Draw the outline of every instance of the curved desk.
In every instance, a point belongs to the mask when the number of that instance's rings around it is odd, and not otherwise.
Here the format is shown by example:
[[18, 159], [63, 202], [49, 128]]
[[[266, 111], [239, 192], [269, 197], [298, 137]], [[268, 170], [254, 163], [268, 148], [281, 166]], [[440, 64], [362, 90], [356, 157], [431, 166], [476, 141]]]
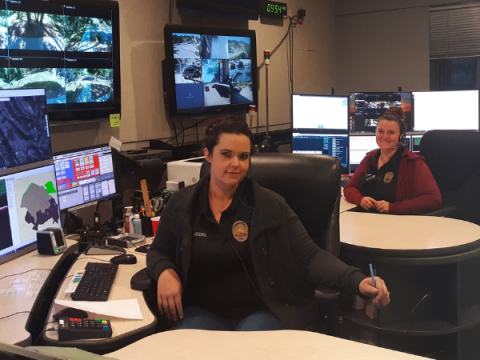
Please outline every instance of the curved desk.
[[115, 352], [104, 355], [111, 358], [123, 360], [139, 359], [148, 360], [167, 359], [171, 360], [182, 359], [212, 360], [219, 359], [294, 359], [311, 360], [325, 359], [338, 360], [342, 359], [395, 360], [407, 360], [424, 359], [416, 356], [336, 338], [312, 332], [287, 330], [273, 331], [241, 332], [192, 330], [175, 330], [155, 334]]
[[357, 338], [362, 331], [370, 334], [370, 338], [378, 345], [408, 352], [445, 359], [480, 358], [480, 346], [476, 338], [480, 339], [480, 226], [460, 220], [448, 218], [423, 216], [405, 216], [382, 214], [351, 212], [347, 211], [340, 214], [340, 231], [342, 258], [348, 263], [358, 267], [368, 273], [368, 264], [372, 263], [378, 275], [385, 280], [391, 294], [391, 305], [379, 311], [378, 318], [372, 320], [361, 311], [346, 310], [341, 313], [346, 320], [343, 336]]

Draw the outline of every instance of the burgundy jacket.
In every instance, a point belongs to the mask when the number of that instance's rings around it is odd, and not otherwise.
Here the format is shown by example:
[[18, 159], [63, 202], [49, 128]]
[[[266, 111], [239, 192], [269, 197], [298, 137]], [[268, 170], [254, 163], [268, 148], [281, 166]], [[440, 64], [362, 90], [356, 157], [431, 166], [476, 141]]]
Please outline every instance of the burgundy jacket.
[[[440, 208], [442, 204], [442, 200], [440, 191], [432, 174], [425, 161], [424, 157], [405, 149], [401, 158], [396, 190], [395, 202], [390, 204], [389, 209], [389, 213], [394, 214], [423, 214]], [[379, 149], [367, 153], [352, 177], [348, 182], [344, 189], [344, 195], [347, 201], [354, 204], [359, 205], [364, 196], [360, 193], [359, 186], [360, 179], [365, 175], [372, 158], [379, 151]]]

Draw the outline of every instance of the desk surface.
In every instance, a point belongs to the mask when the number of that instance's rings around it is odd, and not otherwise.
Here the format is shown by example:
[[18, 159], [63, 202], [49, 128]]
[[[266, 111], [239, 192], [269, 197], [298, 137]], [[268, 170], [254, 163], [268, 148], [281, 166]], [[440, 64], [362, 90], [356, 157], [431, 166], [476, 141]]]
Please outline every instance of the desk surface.
[[[61, 258], [61, 255], [56, 256], [42, 255], [38, 254], [37, 249], [33, 251], [0, 265], [0, 299], [0, 318], [20, 312], [23, 312], [0, 320], [0, 342], [19, 345], [23, 346], [30, 345], [31, 339], [30, 333], [25, 329], [25, 325], [30, 314], [31, 309], [42, 286], [46, 279], [50, 274], [52, 269]], [[67, 240], [67, 246], [77, 242]]]
[[176, 330], [154, 334], [115, 352], [104, 355], [109, 357], [121, 360], [141, 359], [146, 360], [167, 359], [171, 360], [180, 359], [195, 359], [199, 360], [232, 359], [323, 359], [338, 360], [342, 359], [375, 360], [404, 360], [425, 359], [425, 358], [346, 340], [312, 332], [288, 330], [274, 331], [240, 332], [190, 330]]
[[[58, 342], [58, 332], [46, 332], [44, 338], [52, 341], [47, 345], [60, 346], [73, 346], [92, 351], [97, 351], [97, 346], [101, 343], [106, 344], [117, 340], [114, 338], [121, 336], [151, 329], [150, 334], [151, 334], [156, 324], [156, 319], [149, 309], [141, 291], [131, 289], [130, 284], [131, 277], [137, 272], [146, 267], [146, 254], [134, 251], [134, 248], [128, 248], [127, 253], [134, 254], [137, 258], [137, 264], [124, 264], [120, 265], [109, 296], [109, 300], [137, 299], [143, 316], [143, 320], [137, 320], [125, 319], [102, 315], [97, 315], [89, 313], [89, 316], [96, 318], [105, 318], [110, 320], [112, 328], [112, 338], [108, 339], [100, 339], [80, 340], [68, 342]], [[64, 292], [76, 270], [83, 270], [88, 262], [102, 262], [99, 258], [108, 262], [114, 255], [80, 255], [69, 271], [66, 277], [60, 287], [55, 299], [67, 300], [71, 300], [71, 295]], [[62, 308], [55, 305], [51, 309], [48, 320], [53, 321], [52, 315]], [[57, 326], [56, 321], [48, 326], [50, 327]], [[127, 343], [129, 339], [124, 339]]]
[[350, 212], [346, 211], [340, 214], [340, 238], [342, 243], [362, 247], [390, 250], [426, 250], [454, 248], [471, 244], [478, 248], [476, 243], [480, 238], [480, 226], [461, 220], [442, 217], [426, 216], [379, 214], [372, 213]]

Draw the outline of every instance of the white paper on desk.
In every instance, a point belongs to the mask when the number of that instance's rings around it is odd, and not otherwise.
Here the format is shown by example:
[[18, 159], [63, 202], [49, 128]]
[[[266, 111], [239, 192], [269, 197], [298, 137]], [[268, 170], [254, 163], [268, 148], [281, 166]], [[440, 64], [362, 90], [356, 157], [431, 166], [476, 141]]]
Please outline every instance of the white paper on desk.
[[116, 300], [101, 302], [80, 301], [60, 300], [56, 299], [55, 303], [62, 306], [70, 307], [98, 314], [121, 318], [143, 320], [143, 317], [137, 299], [120, 300]]

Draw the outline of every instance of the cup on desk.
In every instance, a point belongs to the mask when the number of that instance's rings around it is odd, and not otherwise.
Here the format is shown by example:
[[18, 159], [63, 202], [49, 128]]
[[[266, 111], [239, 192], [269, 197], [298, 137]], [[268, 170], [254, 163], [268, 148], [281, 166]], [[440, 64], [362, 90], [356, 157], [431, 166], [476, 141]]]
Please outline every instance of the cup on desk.
[[155, 236], [158, 225], [159, 224], [160, 216], [155, 216], [157, 217], [152, 217], [151, 220], [152, 228], [153, 232], [153, 236]]

